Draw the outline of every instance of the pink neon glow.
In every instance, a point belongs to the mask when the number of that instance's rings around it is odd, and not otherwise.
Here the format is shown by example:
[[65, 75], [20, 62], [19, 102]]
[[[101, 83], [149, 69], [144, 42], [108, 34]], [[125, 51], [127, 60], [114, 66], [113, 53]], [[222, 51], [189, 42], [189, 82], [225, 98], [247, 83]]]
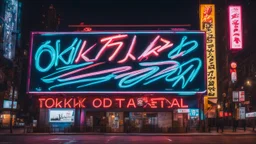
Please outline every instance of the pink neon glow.
[[74, 76], [66, 79], [66, 80], [70, 80], [81, 79], [87, 77], [98, 75], [112, 72], [121, 71], [127, 71], [131, 69], [133, 69], [129, 66], [124, 66], [122, 67], [109, 69], [96, 72], [89, 73], [77, 76]]
[[146, 72], [152, 70], [151, 68], [143, 68], [145, 69], [137, 70], [132, 72], [121, 74], [115, 77], [115, 79], [118, 79], [128, 75], [132, 75], [135, 74], [135, 75]]
[[242, 23], [242, 10], [241, 6], [229, 6], [229, 22], [230, 38], [230, 49], [234, 50], [238, 49], [242, 49], [243, 47], [243, 40]]
[[[140, 61], [144, 58], [146, 58], [153, 54], [156, 56], [158, 56], [160, 52], [173, 46], [173, 45], [174, 44], [169, 41], [162, 38], [160, 38], [159, 34], [153, 41], [146, 49], [141, 55], [142, 56], [139, 56], [138, 60]], [[158, 46], [154, 47], [154, 46], [159, 38], [161, 39], [159, 40], [165, 43], [163, 46]]]
[[30, 82], [31, 67], [32, 63], [32, 52], [34, 37], [34, 32], [31, 33], [30, 49], [29, 60], [29, 64], [28, 68], [29, 68], [28, 72], [27, 87], [27, 92], [29, 92]]
[[165, 43], [165, 45], [158, 49], [157, 52], [159, 53], [164, 50], [168, 48], [173, 46], [173, 42], [172, 44], [171, 41], [166, 40], [162, 38], [160, 40]]
[[161, 65], [172, 64], [177, 64], [177, 62], [173, 61], [164, 61], [162, 62], [148, 63], [143, 63], [140, 65], [145, 66]]
[[144, 94], [161, 93], [166, 93], [170, 94], [175, 93], [183, 93], [190, 94], [188, 93], [205, 94], [206, 92], [206, 90], [197, 92], [193, 91], [188, 91], [184, 92], [180, 91], [181, 92], [177, 91], [170, 91], [164, 92], [148, 91], [114, 91], [116, 92], [112, 91], [108, 92], [104, 91], [100, 92], [102, 91], [69, 91], [65, 92], [61, 91], [47, 92], [43, 92], [37, 91], [38, 92], [31, 91], [27, 93], [31, 94], [58, 94], [63, 93], [74, 94], [89, 93], [93, 94], [97, 93], [101, 93], [106, 94], [104, 93], [119, 94], [133, 94], [137, 93], [142, 94], [142, 93]]
[[58, 77], [61, 78], [67, 76], [71, 74], [73, 74], [81, 71], [84, 70], [97, 66], [105, 63], [106, 62], [98, 62], [100, 63], [93, 64], [86, 67], [75, 70], [61, 75]]
[[96, 44], [93, 45], [89, 48], [83, 53], [82, 53], [85, 47], [86, 43], [86, 41], [84, 41], [78, 55], [75, 61], [77, 64], [79, 62], [80, 58], [84, 59], [86, 62], [90, 62], [95, 60], [93, 59], [89, 59], [86, 55], [89, 51], [90, 53], [90, 50], [94, 48], [96, 45]]
[[86, 41], [84, 41], [78, 55], [75, 61], [77, 64], [81, 56], [83, 50], [86, 44]]
[[115, 51], [112, 55], [112, 56], [109, 57], [109, 61], [112, 61], [116, 56], [120, 50], [123, 45], [123, 42], [119, 42], [111, 43], [113, 40], [117, 40], [118, 39], [127, 37], [129, 35], [114, 35], [116, 36], [112, 36], [105, 38], [101, 39], [101, 42], [103, 42], [107, 41], [103, 47], [101, 49], [96, 56], [94, 60], [97, 61], [102, 54], [103, 54], [106, 49], [107, 48], [109, 47], [118, 45], [118, 46]]
[[132, 56], [132, 51], [133, 51], [136, 40], [136, 36], [134, 36], [130, 47], [127, 54], [126, 54], [125, 58], [117, 62], [120, 63], [124, 63], [128, 60], [129, 56], [132, 60], [136, 60], [136, 58], [133, 54]]
[[155, 53], [153, 54], [158, 55], [155, 51], [150, 51], [160, 37], [159, 34], [153, 41], [152, 43], [151, 41], [151, 43], [141, 55], [141, 56], [138, 57], [139, 62], [140, 61], [144, 58], [151, 54], [151, 53]]
[[160, 75], [164, 75], [163, 74], [173, 70], [173, 69], [177, 68], [177, 65], [174, 65], [165, 69], [150, 77], [148, 78], [153, 78]]

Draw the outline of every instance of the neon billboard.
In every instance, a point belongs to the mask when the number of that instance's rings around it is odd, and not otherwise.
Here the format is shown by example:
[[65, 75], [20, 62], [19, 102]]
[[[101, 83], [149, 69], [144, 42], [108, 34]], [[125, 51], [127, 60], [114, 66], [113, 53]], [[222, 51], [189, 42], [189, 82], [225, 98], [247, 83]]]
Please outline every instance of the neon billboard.
[[229, 6], [229, 30], [230, 44], [230, 48], [231, 50], [235, 50], [242, 49], [243, 48], [242, 27], [242, 10], [241, 6]]
[[31, 42], [30, 61], [28, 85], [28, 92], [37, 94], [44, 93], [172, 93], [187, 94], [204, 93], [206, 90], [205, 82], [204, 45], [205, 36], [204, 32], [197, 32], [187, 31], [183, 32], [157, 31], [132, 31], [127, 32], [67, 32], [53, 33], [33, 32]]
[[207, 95], [209, 99], [213, 98], [213, 99], [217, 98], [218, 91], [217, 80], [217, 74], [216, 55], [216, 41], [215, 26], [216, 28], [215, 21], [215, 5], [211, 4], [201, 4], [200, 7], [200, 30], [205, 31], [206, 33], [206, 55], [207, 61], [206, 59], [207, 69]]

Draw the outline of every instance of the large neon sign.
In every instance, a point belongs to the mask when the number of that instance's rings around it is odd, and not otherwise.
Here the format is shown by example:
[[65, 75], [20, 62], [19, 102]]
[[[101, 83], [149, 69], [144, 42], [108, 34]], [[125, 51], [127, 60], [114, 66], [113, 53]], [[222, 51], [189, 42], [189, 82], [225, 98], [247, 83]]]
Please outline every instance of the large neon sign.
[[28, 92], [31, 93], [180, 93], [187, 94], [204, 93], [206, 89], [205, 87], [204, 62], [204, 32], [188, 32], [152, 31], [143, 31], [141, 32], [89, 32], [81, 33], [77, 32], [73, 33], [42, 33], [36, 32], [32, 33], [32, 40], [30, 58], [30, 70], [28, 82]]
[[143, 109], [163, 109], [184, 108], [196, 108], [197, 104], [196, 100], [192, 97], [183, 98], [179, 98], [170, 96], [144, 96], [140, 97], [122, 96], [123, 97], [117, 96], [113, 96], [103, 97], [99, 96], [93, 97], [90, 96], [86, 97], [65, 97], [67, 98], [59, 97], [42, 97], [38, 99], [40, 109], [41, 108], [49, 108], [47, 109], [56, 108], [61, 109], [72, 108], [76, 108], [97, 109], [134, 109], [138, 110]]

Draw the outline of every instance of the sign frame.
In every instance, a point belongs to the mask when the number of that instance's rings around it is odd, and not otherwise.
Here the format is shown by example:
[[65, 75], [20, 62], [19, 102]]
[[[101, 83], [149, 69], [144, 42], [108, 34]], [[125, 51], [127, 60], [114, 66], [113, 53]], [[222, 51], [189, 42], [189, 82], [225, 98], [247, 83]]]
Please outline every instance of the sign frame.
[[[154, 94], [160, 93], [165, 94], [163, 93], [169, 94], [188, 95], [194, 95], [198, 93], [204, 94], [206, 93], [206, 89], [205, 90], [197, 91], [152, 91], [119, 91], [115, 90], [109, 91], [31, 91], [30, 88], [30, 80], [31, 72], [32, 60], [33, 40], [33, 36], [34, 34], [51, 35], [62, 34], [60, 35], [71, 34], [92, 34], [109, 33], [113, 34], [132, 33], [157, 33], [162, 34], [160, 33], [177, 34], [202, 34], [206, 35], [205, 34], [205, 32], [199, 31], [137, 31], [133, 31], [109, 32], [106, 31], [102, 32], [32, 32], [31, 35], [31, 41], [30, 54], [28, 76], [29, 78], [27, 82], [27, 93], [30, 94], [61, 94], [63, 93], [68, 94], [95, 93], [99, 94], [104, 93], [102, 94], [109, 93], [109, 94], [116, 93], [156, 93]], [[203, 50], [204, 56], [203, 60], [204, 74], [204, 81], [203, 79], [204, 88], [206, 88], [206, 80], [205, 82], [206, 76], [205, 69], [206, 71], [205, 45], [204, 46], [204, 52]], [[205, 40], [205, 36], [204, 37], [204, 42]]]

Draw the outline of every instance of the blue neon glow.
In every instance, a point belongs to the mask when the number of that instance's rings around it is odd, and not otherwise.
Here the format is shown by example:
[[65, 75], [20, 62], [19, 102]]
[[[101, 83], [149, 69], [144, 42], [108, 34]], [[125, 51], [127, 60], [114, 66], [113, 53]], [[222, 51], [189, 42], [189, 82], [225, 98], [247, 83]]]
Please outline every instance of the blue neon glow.
[[[35, 55], [35, 66], [38, 71], [42, 72], [46, 72], [50, 70], [54, 64], [55, 62], [56, 56], [55, 49], [51, 46], [48, 44], [52, 42], [51, 41], [48, 41], [46, 42], [39, 47]], [[51, 57], [51, 61], [46, 68], [42, 68], [40, 65], [40, 60], [41, 56], [44, 52], [48, 52], [49, 53]]]

